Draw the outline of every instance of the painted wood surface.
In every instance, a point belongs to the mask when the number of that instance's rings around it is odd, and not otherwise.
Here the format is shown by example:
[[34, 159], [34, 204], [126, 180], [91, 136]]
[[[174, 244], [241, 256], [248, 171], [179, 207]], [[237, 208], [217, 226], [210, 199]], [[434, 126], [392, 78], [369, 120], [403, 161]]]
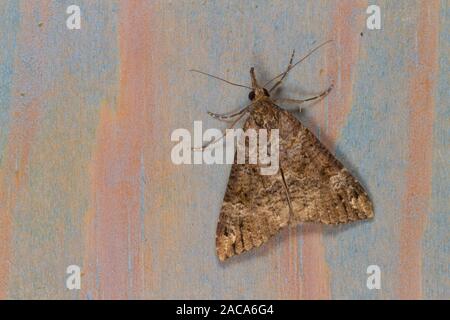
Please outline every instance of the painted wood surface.
[[[314, 1], [186, 1], [2, 0], [0, 6], [0, 297], [4, 299], [32, 298], [83, 299], [221, 298], [296, 299], [422, 299], [450, 298], [449, 265], [450, 162], [449, 27], [450, 2], [445, 0], [403, 1], [330, 0]], [[205, 111], [226, 112], [245, 105], [248, 92], [187, 71], [193, 67], [242, 83], [249, 83], [249, 68], [254, 65], [260, 78], [267, 79], [283, 70], [293, 49], [301, 55], [328, 38], [336, 42], [320, 50], [289, 75], [280, 96], [299, 97], [318, 93], [334, 81], [336, 86], [329, 96], [298, 115], [363, 183], [374, 201], [376, 217], [372, 222], [334, 228], [306, 225], [284, 231], [262, 248], [220, 264], [215, 255], [215, 228], [230, 169], [227, 165], [174, 165], [170, 160], [172, 130], [179, 128], [193, 129], [193, 120], [202, 120], [205, 128], [224, 126], [207, 116]], [[73, 264], [82, 267], [82, 290], [66, 290], [66, 266]], [[82, 7], [82, 30], [67, 30], [65, 8], [72, 4]], [[366, 24], [368, 4], [379, 4], [382, 15], [382, 30], [367, 30]], [[382, 269], [382, 290], [367, 290], [367, 266], [376, 264]]]

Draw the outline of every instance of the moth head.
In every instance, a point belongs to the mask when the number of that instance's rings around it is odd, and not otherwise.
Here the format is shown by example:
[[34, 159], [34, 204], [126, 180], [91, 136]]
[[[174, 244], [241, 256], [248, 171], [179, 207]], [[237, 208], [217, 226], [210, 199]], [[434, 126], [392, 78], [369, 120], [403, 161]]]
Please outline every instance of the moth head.
[[249, 93], [249, 99], [252, 101], [256, 99], [258, 99], [264, 96], [267, 97], [269, 97], [270, 96], [268, 90], [259, 86], [255, 75], [254, 69], [253, 66], [250, 70], [250, 74], [252, 82], [252, 86], [253, 90]]
[[261, 96], [271, 97], [267, 89], [265, 88], [257, 88], [254, 90], [250, 91], [248, 96], [249, 98], [249, 100], [253, 101]]

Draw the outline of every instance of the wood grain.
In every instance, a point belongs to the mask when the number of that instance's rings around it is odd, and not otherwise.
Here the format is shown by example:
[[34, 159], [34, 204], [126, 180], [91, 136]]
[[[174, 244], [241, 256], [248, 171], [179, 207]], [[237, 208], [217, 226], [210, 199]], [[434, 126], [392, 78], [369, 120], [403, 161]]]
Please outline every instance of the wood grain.
[[[450, 169], [449, 22], [450, 4], [448, 0], [377, 1], [382, 13], [382, 30], [367, 30], [366, 26], [368, 0], [274, 1], [122, 1], [118, 0], [76, 1], [82, 11], [82, 30], [66, 29], [66, 2], [49, 0], [9, 0], [0, 2], [0, 258], [0, 299], [71, 299], [234, 298], [283, 299], [423, 299], [450, 298], [448, 218], [450, 211]], [[375, 220], [345, 227], [302, 226], [283, 232], [268, 245], [221, 265], [215, 255], [215, 229], [230, 168], [225, 165], [174, 165], [170, 159], [170, 133], [177, 128], [193, 129], [193, 120], [202, 120], [204, 128], [224, 126], [207, 116], [206, 111], [228, 112], [246, 104], [248, 92], [187, 71], [193, 67], [242, 83], [249, 83], [249, 67], [254, 66], [259, 78], [268, 79], [285, 68], [293, 48], [299, 56], [328, 38], [336, 42], [313, 55], [290, 74], [279, 96], [294, 98], [314, 95], [335, 81], [335, 90], [325, 99], [297, 115], [365, 186], [375, 205]], [[82, 269], [82, 290], [66, 290], [66, 266], [77, 263]], [[366, 268], [375, 263], [382, 271], [382, 290], [368, 290]]]

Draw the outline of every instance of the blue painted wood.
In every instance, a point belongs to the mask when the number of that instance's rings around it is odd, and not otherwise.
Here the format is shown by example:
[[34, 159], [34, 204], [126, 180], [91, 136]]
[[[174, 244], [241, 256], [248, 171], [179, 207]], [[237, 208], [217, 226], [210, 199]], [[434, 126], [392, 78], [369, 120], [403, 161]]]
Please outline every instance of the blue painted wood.
[[[339, 299], [449, 298], [448, 268], [449, 160], [448, 138], [450, 134], [448, 68], [449, 36], [448, 1], [378, 1], [382, 14], [382, 30], [366, 30], [367, 1], [220, 1], [209, 2], [157, 1], [1, 1], [0, 6], [0, 210], [0, 298], [28, 298], [92, 299], [110, 298], [178, 298]], [[207, 116], [205, 111], [226, 112], [247, 104], [247, 91], [187, 71], [193, 67], [241, 83], [249, 83], [249, 67], [254, 66], [260, 79], [268, 79], [284, 69], [294, 48], [298, 57], [329, 38], [336, 41], [308, 58], [290, 74], [279, 95], [294, 98], [318, 93], [334, 81], [337, 86], [329, 96], [298, 115], [364, 184], [374, 201], [376, 218], [371, 222], [335, 228], [303, 226], [285, 231], [262, 248], [220, 265], [215, 256], [215, 228], [230, 167], [225, 165], [176, 166], [170, 162], [171, 132], [177, 128], [193, 129], [193, 120], [202, 120], [204, 128], [224, 126]], [[65, 288], [66, 266], [78, 263], [83, 269], [82, 291], [70, 291]], [[76, 2], [82, 10], [82, 30], [67, 30], [65, 9]], [[382, 290], [368, 290], [366, 268], [375, 263], [382, 271]], [[409, 206], [417, 192], [417, 206]]]

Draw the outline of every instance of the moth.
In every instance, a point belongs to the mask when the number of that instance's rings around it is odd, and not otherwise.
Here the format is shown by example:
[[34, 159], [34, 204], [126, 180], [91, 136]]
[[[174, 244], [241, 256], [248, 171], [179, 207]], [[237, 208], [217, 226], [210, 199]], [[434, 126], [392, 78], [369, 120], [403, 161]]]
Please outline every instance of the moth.
[[[260, 246], [285, 227], [310, 222], [337, 225], [374, 217], [372, 202], [363, 187], [350, 173], [327, 149], [310, 130], [288, 111], [282, 108], [277, 104], [284, 102], [300, 104], [322, 98], [332, 90], [332, 85], [319, 95], [304, 100], [284, 99], [272, 99], [271, 94], [280, 85], [291, 70], [315, 51], [330, 41], [326, 41], [293, 65], [294, 51], [285, 71], [261, 87], [258, 82], [253, 68], [250, 69], [251, 87], [236, 84], [221, 78], [213, 77], [251, 90], [249, 94], [250, 104], [238, 112], [229, 114], [208, 113], [216, 119], [232, 122], [233, 127], [242, 117], [247, 116], [242, 130], [254, 129], [279, 130], [279, 171], [273, 175], [260, 175], [260, 164], [233, 164], [218, 221], [216, 233], [216, 249], [218, 258], [223, 261], [231, 257]], [[269, 89], [265, 86], [276, 80], [275, 84]]]

